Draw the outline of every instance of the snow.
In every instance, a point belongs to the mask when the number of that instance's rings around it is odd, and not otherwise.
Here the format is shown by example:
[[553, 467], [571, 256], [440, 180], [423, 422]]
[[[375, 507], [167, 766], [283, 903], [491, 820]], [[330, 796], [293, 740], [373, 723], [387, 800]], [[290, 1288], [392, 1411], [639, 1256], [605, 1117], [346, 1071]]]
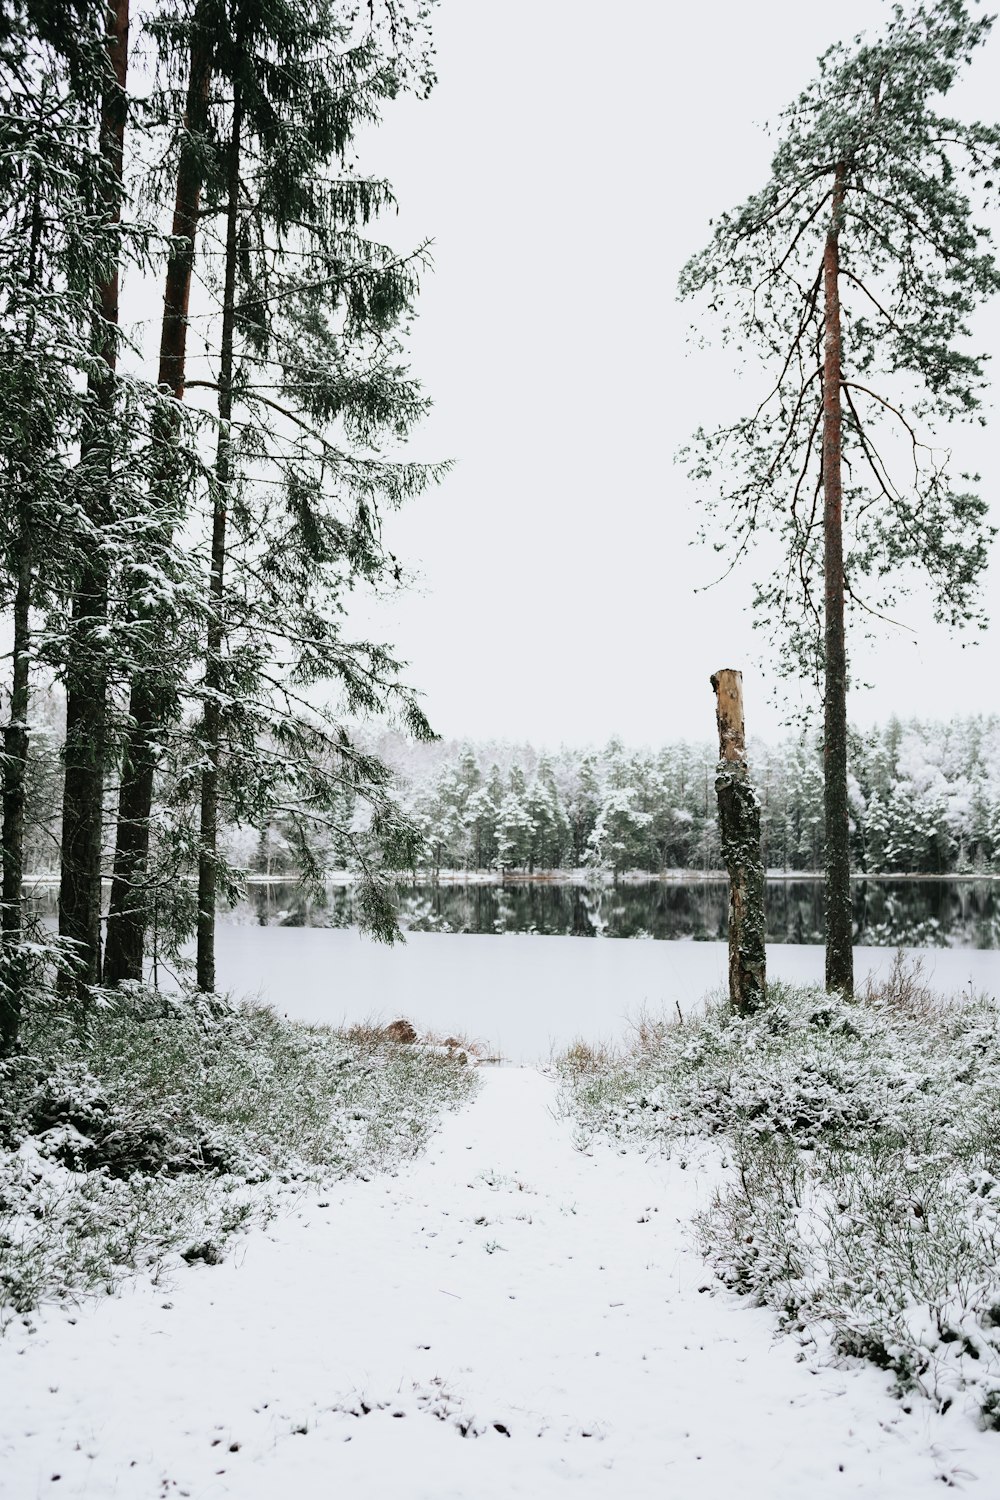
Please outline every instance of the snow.
[[709, 1200], [720, 1171], [710, 1157], [648, 1161], [601, 1147], [592, 1156], [575, 1149], [572, 1125], [554, 1117], [555, 1082], [534, 1069], [482, 1068], [483, 1089], [469, 1108], [447, 1119], [424, 1158], [392, 1177], [350, 1181], [300, 1198], [284, 1217], [250, 1235], [220, 1266], [178, 1267], [172, 1286], [136, 1281], [113, 1299], [43, 1314], [33, 1335], [15, 1327], [0, 1347], [0, 1494], [13, 1500], [50, 1496], [127, 1500], [189, 1495], [199, 1500], [350, 1497], [359, 1500], [483, 1500], [677, 1496], [909, 1500], [938, 1493], [945, 1476], [985, 1496], [1000, 1493], [1000, 1439], [953, 1412], [941, 1418], [919, 1400], [909, 1413], [887, 1394], [887, 1377], [870, 1367], [838, 1369], [796, 1362], [797, 1344], [775, 1336], [774, 1315], [734, 1300], [710, 1279], [688, 1236], [690, 1215]]
[[[458, 1033], [481, 1039], [514, 1063], [544, 1061], [580, 1035], [591, 1042], [619, 1038], [642, 1009], [674, 1011], [675, 1002], [687, 1015], [708, 991], [726, 985], [728, 947], [723, 943], [607, 940], [569, 936], [442, 934], [410, 933], [405, 944], [385, 948], [347, 929], [220, 926], [217, 933], [217, 969], [220, 986], [238, 995], [259, 995], [294, 1019], [335, 1024], [409, 1016], [443, 1035]], [[975, 988], [1000, 993], [1000, 950], [936, 949], [923, 951], [928, 982], [944, 992], [957, 992], [971, 982]], [[769, 975], [791, 981], [823, 983], [824, 950], [818, 946], [779, 944], [768, 947]], [[857, 978], [890, 968], [894, 951], [883, 948], [855, 949]]]

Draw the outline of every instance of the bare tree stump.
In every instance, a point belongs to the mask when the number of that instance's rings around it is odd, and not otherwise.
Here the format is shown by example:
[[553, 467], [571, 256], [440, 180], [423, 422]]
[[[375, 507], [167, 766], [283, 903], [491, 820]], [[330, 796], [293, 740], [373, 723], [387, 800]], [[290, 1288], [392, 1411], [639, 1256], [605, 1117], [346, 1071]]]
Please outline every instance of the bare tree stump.
[[715, 783], [718, 801], [722, 851], [730, 880], [729, 933], [729, 988], [731, 1004], [740, 1012], [751, 1012], [766, 1001], [766, 934], [764, 892], [765, 885], [760, 836], [760, 804], [750, 779], [746, 757], [741, 672], [724, 668], [710, 677], [716, 696], [720, 754]]

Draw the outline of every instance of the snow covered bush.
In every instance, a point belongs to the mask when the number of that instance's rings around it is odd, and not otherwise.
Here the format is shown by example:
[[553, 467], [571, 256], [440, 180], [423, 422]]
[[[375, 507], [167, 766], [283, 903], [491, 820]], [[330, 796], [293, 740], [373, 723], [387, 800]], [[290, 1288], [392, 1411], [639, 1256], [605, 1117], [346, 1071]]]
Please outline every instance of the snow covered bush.
[[682, 1024], [647, 1026], [627, 1056], [589, 1056], [579, 1048], [562, 1063], [565, 1103], [583, 1131], [670, 1150], [685, 1137], [710, 1137], [722, 1147], [723, 1173], [715, 1202], [695, 1224], [702, 1248], [718, 1276], [731, 1288], [779, 1310], [785, 1325], [805, 1341], [828, 1342], [839, 1356], [867, 1358], [893, 1372], [899, 1392], [919, 1390], [944, 1407], [963, 1391], [986, 1425], [1000, 1427], [1000, 1030], [994, 999], [967, 995], [948, 1003], [936, 1000], [899, 959], [888, 981], [851, 1003], [818, 991], [772, 988], [770, 1008], [745, 1019], [720, 1006]]
[[0, 1066], [0, 1323], [48, 1298], [112, 1286], [125, 1269], [157, 1266], [170, 1251], [192, 1259], [218, 1259], [227, 1237], [251, 1216], [267, 1215], [283, 1185], [387, 1169], [422, 1148], [441, 1110], [464, 1100], [475, 1087], [475, 1074], [446, 1051], [395, 1045], [374, 1028], [347, 1033], [285, 1021], [264, 1007], [234, 1010], [201, 996], [160, 996], [135, 986], [106, 996], [82, 1033], [54, 1014], [26, 1028], [21, 1052]]

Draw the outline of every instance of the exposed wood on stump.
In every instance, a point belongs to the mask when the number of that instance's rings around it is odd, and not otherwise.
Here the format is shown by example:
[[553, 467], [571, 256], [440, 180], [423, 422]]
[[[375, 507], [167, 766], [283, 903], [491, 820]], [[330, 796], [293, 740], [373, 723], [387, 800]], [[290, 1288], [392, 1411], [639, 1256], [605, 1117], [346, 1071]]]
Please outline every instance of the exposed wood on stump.
[[760, 805], [750, 779], [746, 761], [741, 672], [724, 668], [710, 677], [716, 695], [720, 753], [715, 785], [718, 799], [722, 852], [730, 879], [729, 932], [729, 988], [731, 1004], [744, 1013], [758, 1008], [766, 1000], [764, 878], [760, 834]]

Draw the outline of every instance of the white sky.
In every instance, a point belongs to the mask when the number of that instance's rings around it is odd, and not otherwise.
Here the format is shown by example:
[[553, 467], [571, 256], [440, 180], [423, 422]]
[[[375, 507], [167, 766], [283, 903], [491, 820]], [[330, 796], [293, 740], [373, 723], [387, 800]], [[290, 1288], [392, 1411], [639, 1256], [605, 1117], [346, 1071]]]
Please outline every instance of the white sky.
[[[749, 731], [780, 733], [762, 639], [750, 633], [748, 571], [705, 594], [695, 589], [717, 575], [717, 559], [696, 547], [687, 483], [671, 456], [696, 425], [724, 416], [718, 395], [734, 391], [727, 355], [685, 353], [689, 311], [674, 300], [679, 267], [708, 239], [708, 220], [765, 182], [772, 148], [762, 128], [813, 76], [816, 56], [831, 42], [880, 25], [888, 7], [875, 0], [846, 0], [832, 12], [791, 0], [688, 6], [643, 0], [442, 0], [435, 22], [439, 83], [428, 102], [401, 101], [362, 145], [361, 163], [393, 180], [402, 210], [387, 232], [400, 248], [433, 238], [435, 269], [423, 282], [411, 361], [435, 403], [414, 455], [455, 459], [452, 475], [390, 524], [390, 544], [422, 577], [417, 589], [376, 611], [371, 624], [406, 657], [436, 729], [446, 736], [529, 738], [538, 743], [601, 741], [616, 732], [632, 743], [710, 737], [715, 723], [709, 673], [725, 664], [744, 668]], [[939, 717], [1000, 706], [981, 683], [996, 677], [995, 631], [970, 652], [912, 602], [899, 612], [918, 634], [895, 633], [857, 666], [879, 689], [852, 695], [851, 718], [865, 724], [894, 712]], [[989, 119], [999, 114], [1000, 35], [981, 54], [949, 110]], [[956, 454], [982, 470], [987, 498], [994, 487], [988, 440], [963, 427], [954, 433]], [[982, 348], [1000, 344], [1000, 312], [995, 307], [977, 326]], [[994, 572], [987, 590], [992, 615], [1000, 621], [1000, 589]], [[737, 411], [763, 392], [747, 378]]]

